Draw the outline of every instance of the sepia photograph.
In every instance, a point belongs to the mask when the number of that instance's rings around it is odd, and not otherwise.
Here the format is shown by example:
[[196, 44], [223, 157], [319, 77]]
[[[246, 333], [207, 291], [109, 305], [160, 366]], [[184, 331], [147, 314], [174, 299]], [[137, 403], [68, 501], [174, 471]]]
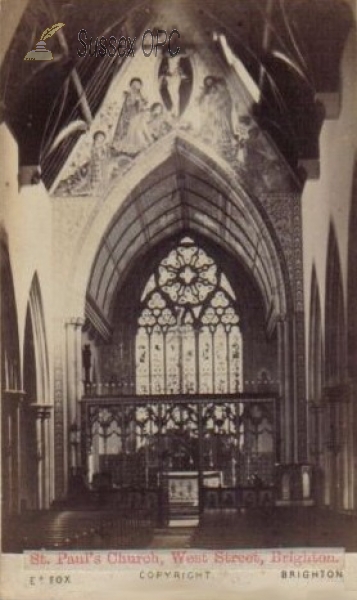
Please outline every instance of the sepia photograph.
[[357, 0], [0, 0], [0, 60], [1, 436], [1, 597], [5, 600], [94, 599], [104, 590], [107, 598], [140, 599], [149, 595], [168, 598], [242, 599], [295, 597], [356, 599], [357, 595]]

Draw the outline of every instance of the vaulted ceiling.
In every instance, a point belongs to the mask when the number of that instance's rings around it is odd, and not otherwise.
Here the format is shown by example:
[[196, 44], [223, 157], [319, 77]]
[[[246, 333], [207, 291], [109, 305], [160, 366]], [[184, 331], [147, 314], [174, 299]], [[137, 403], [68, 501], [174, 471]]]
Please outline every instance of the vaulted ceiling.
[[[319, 153], [318, 139], [323, 117], [337, 115], [340, 83], [340, 63], [344, 45], [354, 18], [347, 0], [220, 0], [197, 0], [193, 2], [186, 0], [135, 0], [129, 3], [123, 0], [29, 0], [3, 63], [1, 73], [1, 103], [3, 115], [19, 143], [21, 165], [41, 165], [44, 182], [50, 186], [79, 136], [78, 131], [60, 145], [55, 162], [47, 154], [48, 144], [64, 127], [79, 118], [90, 122], [98, 110], [113, 78], [123, 66], [124, 59], [109, 60], [78, 56], [78, 32], [83, 28], [93, 37], [115, 35], [118, 40], [121, 34], [139, 39], [147, 26], [170, 30], [175, 26], [180, 32], [180, 46], [187, 50], [210, 45], [223, 52], [214, 34], [223, 34], [237, 58], [241, 61], [259, 89], [259, 96], [252, 109], [259, 125], [270, 134], [290, 165], [297, 171], [304, 160], [316, 159]], [[51, 41], [54, 62], [24, 62], [24, 55], [34, 47], [44, 29], [57, 22], [62, 22], [66, 25]]]

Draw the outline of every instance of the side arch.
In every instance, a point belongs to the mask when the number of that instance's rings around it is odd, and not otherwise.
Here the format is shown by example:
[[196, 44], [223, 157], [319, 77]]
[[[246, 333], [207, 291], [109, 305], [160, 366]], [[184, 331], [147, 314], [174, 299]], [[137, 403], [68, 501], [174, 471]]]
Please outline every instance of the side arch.
[[347, 348], [346, 329], [346, 320], [341, 267], [340, 257], [335, 230], [331, 222], [328, 244], [325, 304], [325, 380], [326, 384], [324, 396], [326, 460], [326, 501], [332, 508], [348, 509], [348, 496], [349, 492], [348, 479], [348, 445], [347, 440], [348, 418], [348, 389], [346, 385]]
[[309, 367], [309, 399], [316, 403], [320, 402], [324, 378], [324, 363], [323, 340], [321, 306], [319, 284], [318, 286], [315, 264], [312, 269], [311, 282], [310, 309], [309, 326], [309, 359], [308, 363]]
[[21, 390], [21, 368], [19, 338], [17, 309], [12, 271], [9, 253], [5, 238], [0, 232], [1, 237], [0, 244], [1, 268], [1, 371], [1, 384], [2, 390]]
[[335, 385], [343, 382], [346, 370], [346, 320], [343, 289], [341, 266], [340, 257], [335, 230], [332, 224], [330, 226], [327, 259], [326, 287], [325, 328], [325, 345], [326, 361], [325, 365], [326, 381], [326, 385]]
[[23, 502], [27, 508], [38, 509], [48, 508], [50, 502], [52, 477], [50, 465], [51, 456], [50, 423], [51, 412], [48, 349], [41, 291], [39, 279], [37, 271], [33, 277], [29, 293], [25, 325], [24, 342], [24, 376], [25, 398], [21, 417], [21, 458], [24, 474], [22, 485]]
[[37, 397], [36, 401], [41, 404], [45, 404], [49, 402], [49, 369], [48, 348], [44, 316], [41, 289], [38, 274], [35, 272], [30, 288], [28, 304], [28, 312], [31, 320], [33, 331], [34, 346], [36, 365], [36, 383]]
[[308, 373], [308, 399], [309, 417], [308, 421], [309, 459], [315, 467], [315, 498], [318, 504], [323, 504], [324, 490], [325, 453], [324, 438], [324, 412], [325, 408], [322, 395], [324, 382], [324, 346], [322, 322], [320, 292], [315, 265], [313, 265], [311, 276], [310, 309], [309, 320]]
[[1, 374], [1, 432], [2, 452], [1, 475], [2, 499], [2, 508], [3, 516], [18, 512], [20, 508], [20, 491], [21, 473], [19, 455], [19, 418], [21, 403], [23, 399], [20, 353], [17, 308], [12, 268], [5, 230], [0, 229], [0, 263], [1, 267], [0, 292], [1, 331], [0, 350]]
[[349, 220], [348, 272], [348, 280], [347, 287], [348, 291], [347, 304], [348, 340], [348, 376], [351, 387], [350, 417], [349, 440], [350, 470], [351, 481], [350, 492], [350, 500], [351, 506], [355, 511], [357, 507], [357, 437], [355, 433], [357, 429], [357, 309], [357, 238], [356, 234], [357, 228], [357, 162], [355, 163], [351, 208]]

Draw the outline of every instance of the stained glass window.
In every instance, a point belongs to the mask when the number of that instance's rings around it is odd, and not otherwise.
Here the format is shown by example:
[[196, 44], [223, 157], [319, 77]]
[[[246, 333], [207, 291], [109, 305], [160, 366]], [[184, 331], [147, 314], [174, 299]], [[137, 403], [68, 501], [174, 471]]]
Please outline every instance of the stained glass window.
[[141, 305], [136, 338], [136, 394], [225, 393], [242, 392], [242, 339], [236, 307], [236, 296], [227, 278], [212, 258], [190, 237], [185, 237], [161, 261], [147, 283], [141, 298]]

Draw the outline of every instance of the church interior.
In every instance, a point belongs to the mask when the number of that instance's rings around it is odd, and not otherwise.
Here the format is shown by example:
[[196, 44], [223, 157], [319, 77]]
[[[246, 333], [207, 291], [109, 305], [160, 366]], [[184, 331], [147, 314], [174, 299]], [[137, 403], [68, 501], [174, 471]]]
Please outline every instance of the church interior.
[[[1, 480], [2, 550], [13, 554], [36, 548], [144, 548], [180, 546], [210, 548], [340, 547], [357, 552], [357, 49], [355, 0], [171, 0], [100, 0], [58, 0], [4, 0], [1, 48], [0, 201], [1, 294]], [[23, 60], [53, 24], [61, 25], [44, 43], [53, 60]], [[131, 40], [132, 51], [119, 52], [118, 39]], [[79, 37], [88, 40], [85, 56]]]

